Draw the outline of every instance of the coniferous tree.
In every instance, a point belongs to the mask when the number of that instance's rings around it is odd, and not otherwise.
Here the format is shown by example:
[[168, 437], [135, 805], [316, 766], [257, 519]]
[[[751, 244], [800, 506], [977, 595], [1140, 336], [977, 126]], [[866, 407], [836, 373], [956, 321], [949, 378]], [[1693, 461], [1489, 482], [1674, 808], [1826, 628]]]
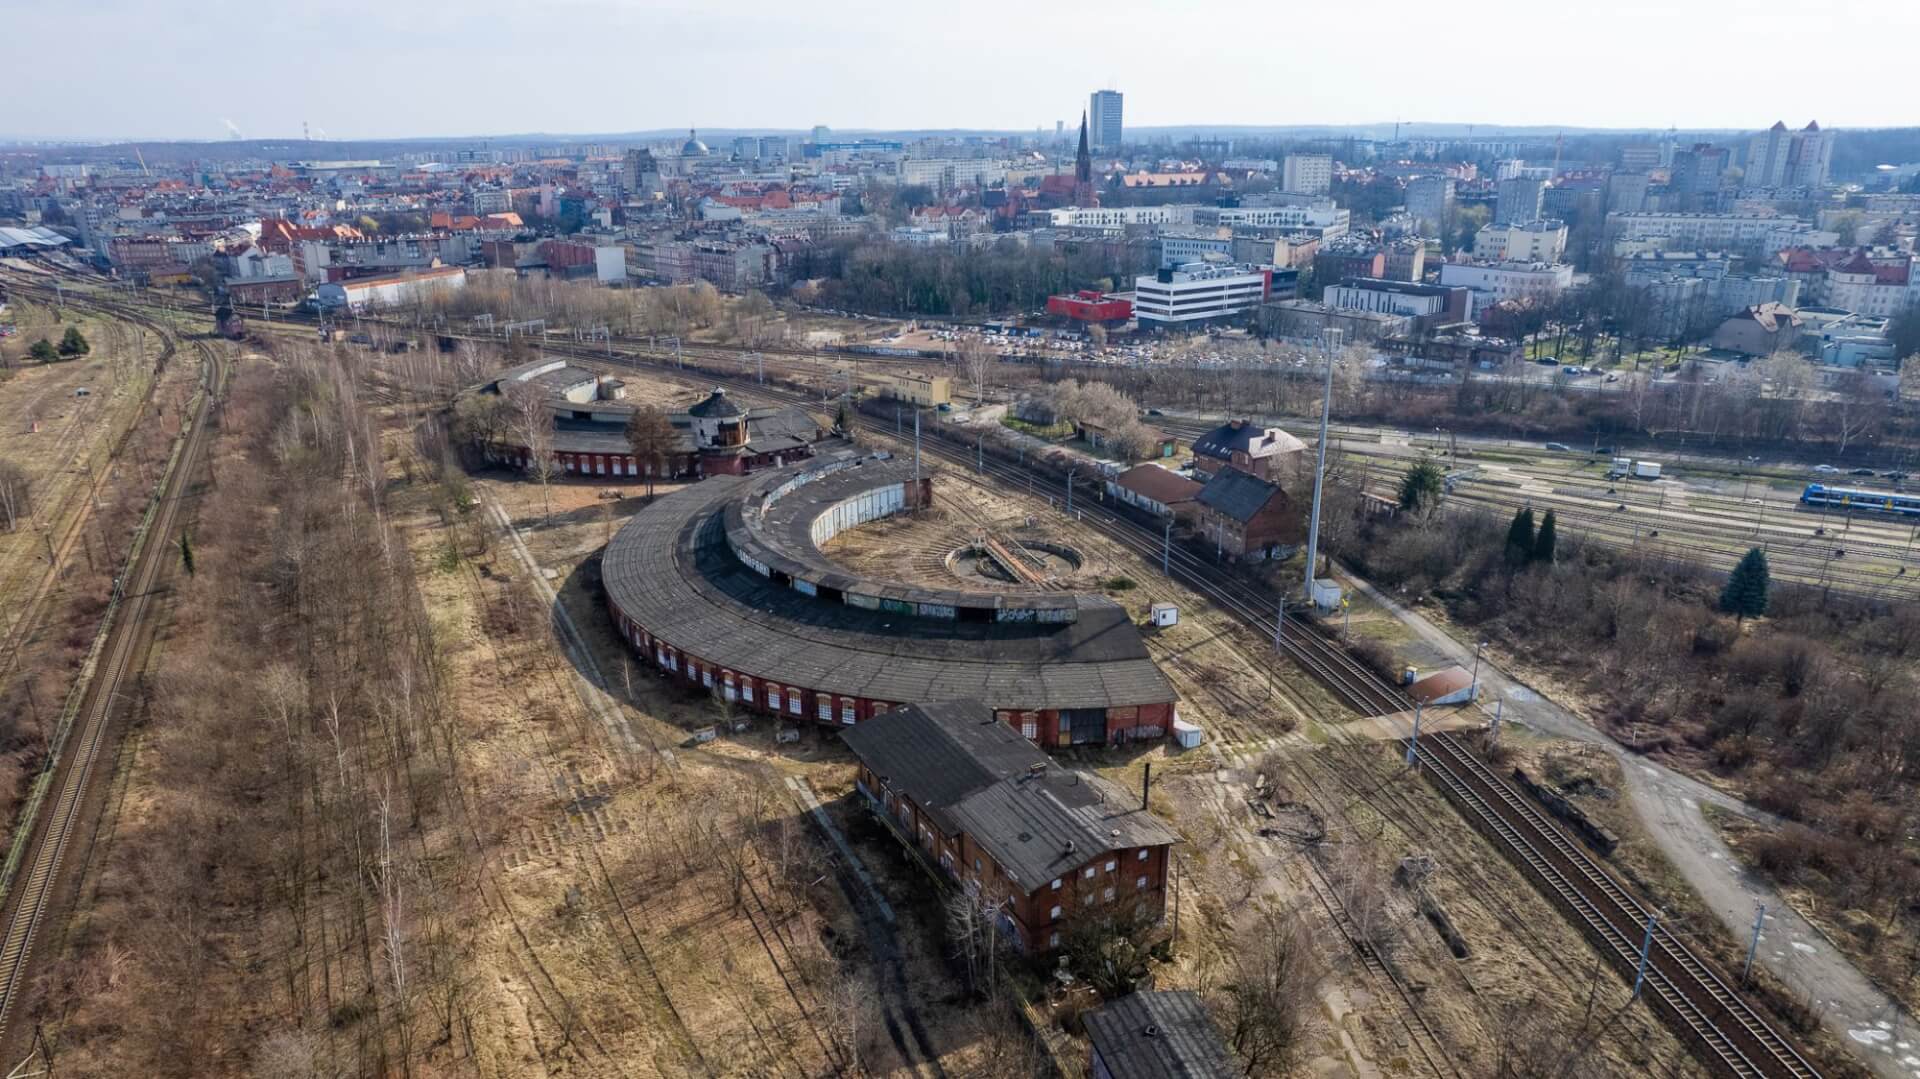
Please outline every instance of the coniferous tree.
[[1524, 507], [1515, 515], [1506, 541], [1505, 552], [1506, 560], [1510, 566], [1518, 567], [1528, 562], [1533, 556], [1535, 540], [1535, 526], [1531, 507]]
[[1400, 487], [1399, 502], [1402, 509], [1416, 511], [1437, 503], [1443, 494], [1445, 477], [1438, 464], [1430, 458], [1422, 457], [1406, 473]]
[[1555, 560], [1557, 541], [1557, 523], [1555, 511], [1549, 509], [1543, 519], [1534, 540], [1532, 551], [1532, 561], [1550, 564]]
[[1719, 606], [1722, 611], [1735, 614], [1737, 619], [1763, 616], [1767, 610], [1770, 573], [1767, 557], [1761, 549], [1753, 548], [1748, 551], [1734, 569], [1720, 597]]
[[69, 326], [57, 348], [58, 355], [69, 357], [74, 357], [87, 354], [90, 350], [90, 345], [77, 327]]

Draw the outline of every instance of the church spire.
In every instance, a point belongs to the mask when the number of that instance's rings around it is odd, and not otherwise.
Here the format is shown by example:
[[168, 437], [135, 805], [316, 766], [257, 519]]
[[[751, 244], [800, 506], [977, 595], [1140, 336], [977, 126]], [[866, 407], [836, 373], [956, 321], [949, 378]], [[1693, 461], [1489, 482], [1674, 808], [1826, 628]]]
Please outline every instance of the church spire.
[[1083, 109], [1076, 160], [1076, 182], [1080, 184], [1091, 184], [1091, 163], [1088, 138], [1087, 114]]

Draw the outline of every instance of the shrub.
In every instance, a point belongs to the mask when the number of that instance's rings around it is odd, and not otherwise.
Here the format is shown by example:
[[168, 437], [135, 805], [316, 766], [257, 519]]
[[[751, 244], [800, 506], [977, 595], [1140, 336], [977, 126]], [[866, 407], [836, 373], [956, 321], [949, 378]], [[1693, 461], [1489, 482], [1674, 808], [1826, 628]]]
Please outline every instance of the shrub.
[[1359, 636], [1346, 646], [1354, 658], [1375, 673], [1390, 682], [1398, 683], [1400, 673], [1398, 659], [1390, 647], [1377, 639]]

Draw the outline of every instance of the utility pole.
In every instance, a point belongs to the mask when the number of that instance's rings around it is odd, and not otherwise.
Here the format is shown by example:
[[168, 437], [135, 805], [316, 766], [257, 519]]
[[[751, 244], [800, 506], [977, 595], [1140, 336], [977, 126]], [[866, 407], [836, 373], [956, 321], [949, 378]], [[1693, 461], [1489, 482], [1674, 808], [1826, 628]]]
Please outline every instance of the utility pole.
[[1074, 477], [1077, 473], [1078, 469], [1070, 469], [1066, 478], [1066, 491], [1065, 506], [1067, 514], [1070, 516], [1073, 511], [1072, 503], [1073, 489], [1073, 481]]
[[1650, 950], [1658, 917], [1658, 912], [1649, 912], [1639, 956], [1635, 981], [1630, 999], [1637, 999], [1640, 994], [1648, 971]]
[[1742, 974], [1742, 983], [1746, 982], [1749, 978], [1751, 969], [1756, 953], [1766, 914], [1766, 903], [1757, 903], [1755, 919], [1753, 924], [1749, 947], [1746, 956]]
[[1504, 698], [1496, 703], [1496, 711], [1490, 726], [1492, 745], [1497, 746], [1499, 742], [1500, 731], [1503, 717]]
[[1418, 744], [1424, 701], [1416, 699], [1416, 711], [1414, 721], [1412, 738], [1410, 739], [1405, 759], [1407, 766], [1413, 768], [1418, 768]]
[[1163, 575], [1170, 575], [1170, 547], [1171, 531], [1173, 524], [1173, 520], [1170, 515], [1165, 524], [1163, 536], [1163, 548], [1162, 569]]
[[919, 407], [916, 406], [915, 413], [914, 436], [914, 456], [913, 460], [914, 468], [913, 475], [917, 494], [921, 468], [921, 419]]
[[1327, 442], [1330, 423], [1331, 392], [1334, 358], [1334, 346], [1342, 331], [1332, 328], [1323, 331], [1323, 346], [1328, 354], [1323, 394], [1323, 406], [1317, 454], [1316, 473], [1310, 518], [1305, 585], [1307, 602], [1311, 605], [1314, 601], [1314, 586], [1317, 570], [1317, 545], [1325, 471]]

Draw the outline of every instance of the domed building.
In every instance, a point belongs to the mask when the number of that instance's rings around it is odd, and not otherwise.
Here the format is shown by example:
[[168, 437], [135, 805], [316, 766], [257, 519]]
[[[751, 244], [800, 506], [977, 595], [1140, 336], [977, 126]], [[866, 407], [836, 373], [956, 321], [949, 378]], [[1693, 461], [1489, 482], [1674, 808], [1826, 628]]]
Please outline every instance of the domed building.
[[681, 157], [707, 157], [710, 151], [708, 147], [698, 139], [695, 129], [689, 128], [689, 139], [681, 146]]

